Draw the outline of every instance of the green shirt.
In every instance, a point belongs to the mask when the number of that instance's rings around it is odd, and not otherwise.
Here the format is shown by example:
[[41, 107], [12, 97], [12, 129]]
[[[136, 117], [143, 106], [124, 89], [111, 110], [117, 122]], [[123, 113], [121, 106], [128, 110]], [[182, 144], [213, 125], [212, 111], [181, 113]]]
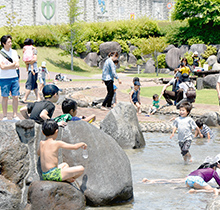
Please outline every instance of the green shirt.
[[159, 104], [160, 100], [156, 101], [153, 100], [153, 106], [157, 108], [158, 109], [159, 108]]
[[72, 118], [73, 117], [69, 114], [64, 114], [59, 116], [53, 119], [57, 122], [59, 122], [63, 121], [67, 122], [71, 120]]

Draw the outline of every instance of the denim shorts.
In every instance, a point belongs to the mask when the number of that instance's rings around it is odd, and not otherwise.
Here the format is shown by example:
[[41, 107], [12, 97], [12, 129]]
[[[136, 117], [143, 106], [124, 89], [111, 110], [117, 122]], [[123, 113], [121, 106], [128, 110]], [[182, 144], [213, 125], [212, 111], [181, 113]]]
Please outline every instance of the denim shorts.
[[46, 84], [46, 79], [45, 78], [41, 78], [40, 76], [39, 81], [42, 85], [43, 83], [45, 87]]
[[12, 97], [13, 96], [18, 96], [20, 95], [19, 91], [20, 87], [19, 85], [19, 81], [18, 76], [17, 78], [1, 79], [0, 80], [1, 92], [1, 96], [4, 97], [8, 97], [10, 92], [11, 92]]
[[196, 183], [203, 187], [207, 186], [208, 184], [199, 176], [188, 176], [185, 183], [189, 185], [190, 187], [194, 187], [194, 183]]

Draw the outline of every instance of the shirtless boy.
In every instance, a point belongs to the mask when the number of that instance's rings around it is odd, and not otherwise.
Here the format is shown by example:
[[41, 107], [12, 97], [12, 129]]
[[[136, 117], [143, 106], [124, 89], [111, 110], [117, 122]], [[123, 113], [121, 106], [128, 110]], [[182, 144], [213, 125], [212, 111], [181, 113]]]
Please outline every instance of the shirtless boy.
[[58, 134], [58, 123], [53, 120], [49, 119], [45, 121], [44, 122], [42, 126], [42, 131], [45, 136], [46, 136], [46, 140], [40, 142], [39, 148], [37, 152], [41, 159], [42, 176], [44, 180], [57, 181], [63, 181], [74, 182], [77, 177], [81, 176], [84, 172], [84, 167], [80, 165], [78, 166], [71, 167], [66, 163], [62, 163], [58, 165], [58, 151], [60, 148], [72, 150], [76, 150], [80, 148], [86, 149], [88, 145], [83, 142], [78, 143], [74, 144], [69, 144], [59, 140], [54, 141], [57, 138]]

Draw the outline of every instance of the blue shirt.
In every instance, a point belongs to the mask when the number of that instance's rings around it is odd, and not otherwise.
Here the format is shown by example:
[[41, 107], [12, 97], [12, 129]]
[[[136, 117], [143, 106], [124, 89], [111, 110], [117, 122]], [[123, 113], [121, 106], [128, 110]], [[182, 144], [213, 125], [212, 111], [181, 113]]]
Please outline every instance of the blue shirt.
[[116, 67], [114, 63], [111, 58], [108, 58], [105, 62], [103, 67], [102, 76], [102, 80], [105, 81], [114, 80], [114, 78], [118, 79], [118, 77], [116, 73]]

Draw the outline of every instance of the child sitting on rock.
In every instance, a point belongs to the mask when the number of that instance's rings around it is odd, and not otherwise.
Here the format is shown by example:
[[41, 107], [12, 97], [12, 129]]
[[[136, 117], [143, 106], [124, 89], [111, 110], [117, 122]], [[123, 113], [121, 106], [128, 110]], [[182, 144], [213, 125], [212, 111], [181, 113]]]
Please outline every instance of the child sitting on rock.
[[[199, 128], [201, 133], [203, 137], [203, 138], [207, 138], [209, 140], [213, 138], [214, 136], [214, 135], [212, 131], [207, 125], [203, 124], [203, 122], [199, 119], [195, 121], [197, 122], [196, 123]], [[195, 137], [199, 136], [198, 135], [198, 133], [196, 130], [195, 132]]]
[[134, 83], [134, 88], [135, 89], [131, 90], [130, 95], [130, 101], [137, 109], [137, 113], [140, 114], [141, 114], [141, 109], [140, 94], [140, 82], [136, 81]]
[[159, 95], [158, 94], [154, 94], [153, 97], [153, 103], [149, 110], [148, 116], [149, 115], [153, 115], [159, 108], [159, 101], [160, 103]]
[[62, 103], [62, 110], [64, 114], [59, 116], [54, 119], [56, 122], [60, 122], [62, 121], [66, 122], [71, 121], [77, 121], [82, 120], [90, 123], [96, 120], [96, 116], [93, 114], [87, 117], [81, 117], [83, 118], [76, 117], [77, 111], [77, 105], [76, 101], [75, 101], [71, 99], [65, 99]]
[[62, 163], [58, 165], [58, 151], [60, 148], [64, 149], [73, 150], [77, 150], [80, 148], [86, 149], [88, 145], [83, 142], [72, 144], [66, 143], [62, 141], [56, 139], [58, 135], [58, 123], [53, 120], [50, 119], [45, 121], [44, 122], [42, 126], [42, 131], [45, 136], [46, 136], [46, 140], [44, 140], [40, 141], [39, 149], [38, 149], [37, 153], [40, 157], [41, 163], [42, 172], [43, 170], [42, 176], [44, 180], [57, 181], [63, 181], [74, 182], [77, 177], [81, 176], [84, 172], [84, 167], [80, 165], [78, 166], [71, 167], [66, 163]]

